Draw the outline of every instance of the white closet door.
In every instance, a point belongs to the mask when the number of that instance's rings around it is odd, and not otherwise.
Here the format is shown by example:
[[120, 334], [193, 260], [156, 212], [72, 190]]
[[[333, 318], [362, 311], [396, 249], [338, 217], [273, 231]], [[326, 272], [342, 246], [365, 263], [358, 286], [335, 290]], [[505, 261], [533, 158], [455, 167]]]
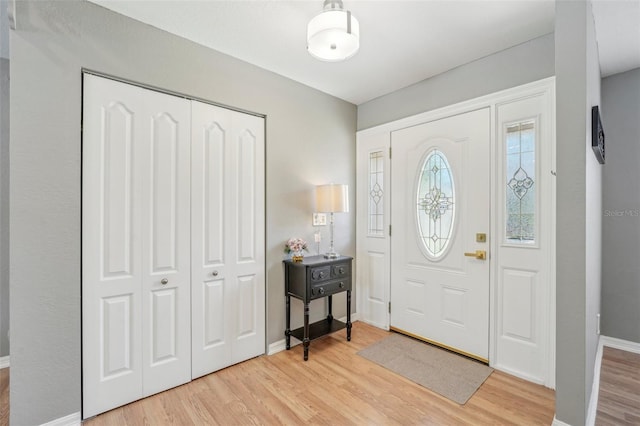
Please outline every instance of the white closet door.
[[232, 338], [233, 339], [232, 362], [236, 363], [263, 354], [265, 350], [265, 206], [264, 193], [265, 189], [264, 150], [264, 118], [239, 113], [234, 116], [232, 138], [232, 166], [230, 178], [231, 184], [231, 222], [232, 238], [229, 242], [229, 250], [232, 262], [229, 272], [233, 280], [235, 300], [233, 305], [235, 309], [232, 319], [234, 323]]
[[143, 169], [142, 190], [143, 197], [141, 230], [143, 246], [142, 264], [143, 362], [143, 393], [147, 396], [187, 382], [191, 379], [190, 322], [191, 314], [190, 285], [190, 102], [184, 99], [148, 90], [143, 90], [147, 108], [140, 117], [149, 134], [145, 136], [145, 149], [138, 164]]
[[192, 106], [192, 368], [192, 377], [197, 377], [264, 353], [265, 342], [264, 201], [264, 119], [193, 101]]
[[82, 299], [83, 335], [83, 414], [85, 418], [190, 380], [190, 360], [189, 227], [189, 150], [190, 134], [188, 101], [95, 76], [84, 75], [83, 135]]

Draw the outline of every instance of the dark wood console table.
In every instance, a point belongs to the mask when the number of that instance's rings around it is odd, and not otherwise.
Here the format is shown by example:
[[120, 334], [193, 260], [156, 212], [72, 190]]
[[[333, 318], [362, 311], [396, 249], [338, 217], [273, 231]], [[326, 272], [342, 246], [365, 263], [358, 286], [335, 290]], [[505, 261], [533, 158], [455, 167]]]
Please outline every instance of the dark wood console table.
[[[286, 319], [285, 337], [286, 341], [286, 349], [290, 350], [290, 337], [293, 336], [303, 342], [304, 352], [304, 361], [308, 360], [309, 342], [317, 338], [342, 329], [346, 327], [347, 331], [347, 340], [351, 341], [351, 313], [352, 267], [352, 258], [347, 256], [340, 256], [334, 259], [327, 259], [322, 256], [305, 257], [302, 262], [284, 261], [285, 271]], [[309, 305], [310, 301], [328, 296], [328, 316], [324, 319], [309, 325]], [[290, 304], [291, 296], [300, 300], [304, 303], [304, 326], [294, 330], [290, 330]], [[332, 311], [332, 295], [343, 292], [347, 291], [347, 323], [343, 322], [333, 318]]]

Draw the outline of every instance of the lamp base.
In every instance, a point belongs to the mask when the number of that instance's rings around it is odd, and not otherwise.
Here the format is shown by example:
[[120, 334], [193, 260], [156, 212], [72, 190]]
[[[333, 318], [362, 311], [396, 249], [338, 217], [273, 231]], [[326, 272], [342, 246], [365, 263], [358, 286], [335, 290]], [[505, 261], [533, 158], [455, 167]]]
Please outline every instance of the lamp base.
[[328, 252], [330, 253], [325, 253], [324, 256], [325, 259], [334, 259], [340, 256], [338, 253], [334, 252]]

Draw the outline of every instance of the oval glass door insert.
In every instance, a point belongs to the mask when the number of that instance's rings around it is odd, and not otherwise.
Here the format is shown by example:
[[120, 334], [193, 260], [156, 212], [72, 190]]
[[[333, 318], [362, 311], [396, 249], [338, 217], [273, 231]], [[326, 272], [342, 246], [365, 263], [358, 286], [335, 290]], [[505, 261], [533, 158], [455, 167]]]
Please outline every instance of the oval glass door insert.
[[445, 155], [440, 151], [434, 148], [426, 157], [419, 173], [418, 179], [416, 216], [419, 236], [427, 255], [434, 260], [444, 256], [452, 235], [455, 215], [455, 191], [453, 177], [449, 163]]

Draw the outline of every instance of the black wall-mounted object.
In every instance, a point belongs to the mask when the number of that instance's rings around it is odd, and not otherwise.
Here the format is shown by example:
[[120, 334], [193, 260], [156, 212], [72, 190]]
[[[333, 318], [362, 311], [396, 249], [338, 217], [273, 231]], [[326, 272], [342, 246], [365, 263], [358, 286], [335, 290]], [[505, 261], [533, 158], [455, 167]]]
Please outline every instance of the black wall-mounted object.
[[600, 117], [599, 110], [599, 106], [592, 106], [592, 148], [597, 159], [600, 164], [605, 164], [605, 137]]

